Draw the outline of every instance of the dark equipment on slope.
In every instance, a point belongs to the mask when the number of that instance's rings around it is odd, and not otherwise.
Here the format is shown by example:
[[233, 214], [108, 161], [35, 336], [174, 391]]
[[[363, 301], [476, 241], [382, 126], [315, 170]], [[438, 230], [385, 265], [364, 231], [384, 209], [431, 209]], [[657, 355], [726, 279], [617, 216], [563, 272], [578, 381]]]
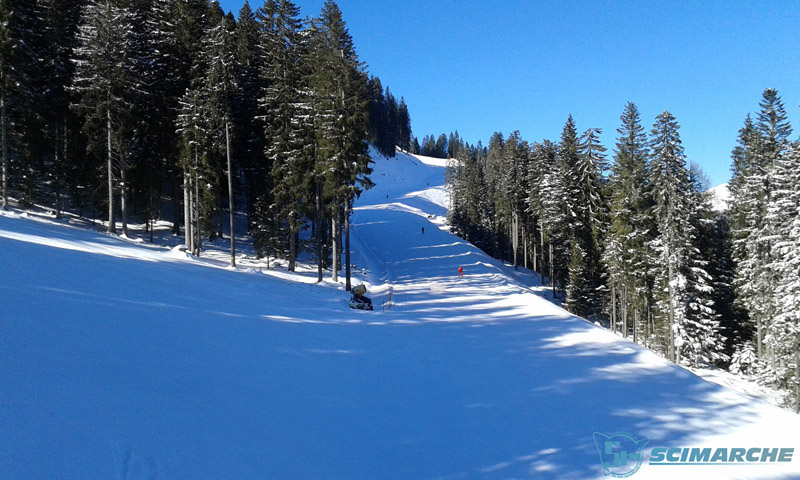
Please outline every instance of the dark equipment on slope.
[[367, 290], [365, 285], [362, 284], [354, 286], [351, 290], [353, 294], [349, 304], [350, 308], [361, 310], [367, 310], [372, 311], [373, 309], [372, 301], [368, 297], [364, 296]]

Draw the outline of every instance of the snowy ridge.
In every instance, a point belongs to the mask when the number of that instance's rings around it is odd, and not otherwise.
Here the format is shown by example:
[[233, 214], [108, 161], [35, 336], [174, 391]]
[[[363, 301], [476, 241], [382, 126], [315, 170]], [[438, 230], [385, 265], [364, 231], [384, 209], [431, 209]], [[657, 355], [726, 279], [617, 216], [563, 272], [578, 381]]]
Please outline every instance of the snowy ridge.
[[[336, 479], [513, 478], [576, 479], [605, 477], [593, 434], [625, 431], [648, 440], [645, 456], [655, 447], [793, 447], [800, 452], [800, 417], [742, 393], [712, 384], [634, 344], [569, 313], [547, 300], [536, 275], [504, 265], [450, 234], [445, 222], [447, 196], [443, 186], [444, 161], [399, 154], [389, 160], [373, 153], [376, 187], [357, 200], [352, 225], [356, 281], [366, 281], [377, 304], [387, 299], [390, 285], [396, 305], [385, 311], [351, 311], [340, 283], [314, 284], [310, 273], [263, 269], [252, 259], [235, 272], [220, 262], [194, 258], [176, 249], [156, 248], [47, 219], [33, 219], [11, 212], [0, 219], [0, 419], [0, 478], [151, 478], [319, 478]], [[800, 478], [799, 459], [790, 463], [737, 466], [651, 466], [645, 461], [633, 478]]]

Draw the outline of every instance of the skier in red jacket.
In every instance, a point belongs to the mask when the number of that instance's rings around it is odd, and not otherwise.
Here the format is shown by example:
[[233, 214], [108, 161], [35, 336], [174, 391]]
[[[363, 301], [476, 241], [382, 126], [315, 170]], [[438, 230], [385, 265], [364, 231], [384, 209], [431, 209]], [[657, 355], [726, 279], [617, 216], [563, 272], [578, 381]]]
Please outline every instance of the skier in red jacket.
[[463, 278], [463, 267], [461, 266], [459, 266], [458, 271], [459, 277], [462, 278]]

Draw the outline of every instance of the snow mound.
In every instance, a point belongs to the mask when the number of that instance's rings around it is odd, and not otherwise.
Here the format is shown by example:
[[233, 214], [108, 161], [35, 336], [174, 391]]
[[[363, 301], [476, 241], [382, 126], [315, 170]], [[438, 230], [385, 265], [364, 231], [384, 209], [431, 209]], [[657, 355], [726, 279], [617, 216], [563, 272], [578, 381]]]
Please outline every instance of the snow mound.
[[717, 212], [724, 212], [728, 210], [731, 199], [731, 194], [729, 188], [729, 184], [725, 183], [708, 190], [711, 194], [712, 209]]

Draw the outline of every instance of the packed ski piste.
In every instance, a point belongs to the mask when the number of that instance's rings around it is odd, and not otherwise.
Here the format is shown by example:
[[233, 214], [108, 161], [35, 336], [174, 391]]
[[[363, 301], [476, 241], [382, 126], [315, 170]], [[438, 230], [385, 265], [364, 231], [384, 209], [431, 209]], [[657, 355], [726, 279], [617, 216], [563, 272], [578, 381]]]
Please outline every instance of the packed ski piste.
[[270, 479], [655, 478], [800, 478], [800, 417], [751, 395], [743, 383], [714, 384], [603, 328], [564, 311], [532, 272], [502, 264], [448, 232], [444, 161], [401, 153], [391, 160], [373, 152], [375, 186], [356, 201], [351, 228], [354, 293], [345, 292], [343, 280], [317, 283], [313, 265], [300, 265], [295, 273], [257, 258], [243, 246], [235, 269], [226, 267], [223, 248], [211, 245], [198, 259], [173, 246], [181, 241], [164, 233], [155, 244], [98, 233], [88, 220], [72, 216], [57, 220], [41, 210], [14, 210], [0, 213], [0, 479]]

